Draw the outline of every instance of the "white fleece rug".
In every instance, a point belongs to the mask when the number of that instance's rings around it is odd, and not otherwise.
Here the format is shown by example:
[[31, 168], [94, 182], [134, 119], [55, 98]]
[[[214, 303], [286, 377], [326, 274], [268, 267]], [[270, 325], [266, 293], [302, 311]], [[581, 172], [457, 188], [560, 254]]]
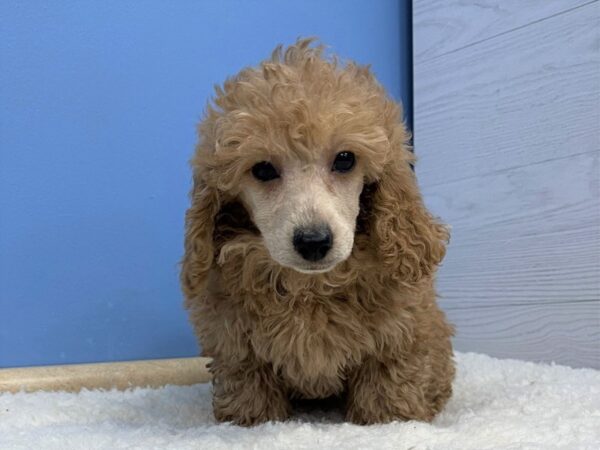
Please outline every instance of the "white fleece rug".
[[0, 449], [212, 449], [334, 449], [478, 449], [600, 449], [600, 371], [495, 359], [484, 355], [472, 354], [457, 354], [458, 371], [454, 396], [443, 413], [431, 424], [410, 422], [364, 427], [342, 423], [339, 412], [317, 412], [299, 415], [285, 423], [271, 423], [248, 429], [229, 425], [216, 424], [212, 416], [209, 384], [186, 387], [171, 386], [160, 389], [139, 389], [126, 392], [86, 391], [76, 394], [62, 393], [0, 394]]

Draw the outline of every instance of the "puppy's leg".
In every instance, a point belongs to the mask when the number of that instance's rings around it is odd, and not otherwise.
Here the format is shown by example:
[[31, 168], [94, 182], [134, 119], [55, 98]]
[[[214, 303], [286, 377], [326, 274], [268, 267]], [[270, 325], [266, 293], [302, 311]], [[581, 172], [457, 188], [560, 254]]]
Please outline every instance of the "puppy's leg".
[[286, 394], [278, 383], [271, 367], [248, 358], [235, 364], [226, 363], [216, 358], [211, 364], [211, 371], [214, 375], [213, 382], [213, 406], [215, 418], [219, 421], [230, 421], [241, 426], [248, 426], [268, 421], [284, 420], [289, 416], [291, 408]]
[[361, 424], [385, 423], [397, 420], [413, 420], [428, 421], [432, 420], [437, 408], [431, 404], [426, 393], [427, 384], [420, 373], [418, 361], [404, 361], [390, 360], [382, 362], [369, 357], [350, 377], [348, 383], [348, 398], [346, 418], [354, 423]]

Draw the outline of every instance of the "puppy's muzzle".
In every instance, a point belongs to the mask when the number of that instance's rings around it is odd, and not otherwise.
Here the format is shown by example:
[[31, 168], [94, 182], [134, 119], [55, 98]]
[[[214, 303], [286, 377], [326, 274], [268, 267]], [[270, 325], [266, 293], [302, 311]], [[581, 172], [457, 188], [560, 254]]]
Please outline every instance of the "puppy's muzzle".
[[333, 245], [333, 238], [331, 230], [328, 225], [316, 225], [318, 226], [302, 227], [294, 229], [293, 244], [296, 251], [307, 261], [315, 262], [324, 258]]

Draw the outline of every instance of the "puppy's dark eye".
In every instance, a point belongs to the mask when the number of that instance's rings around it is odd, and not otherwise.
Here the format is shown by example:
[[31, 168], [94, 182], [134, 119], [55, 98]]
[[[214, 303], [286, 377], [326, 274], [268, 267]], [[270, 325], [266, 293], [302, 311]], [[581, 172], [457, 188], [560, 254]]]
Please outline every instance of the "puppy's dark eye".
[[275, 168], [271, 163], [264, 161], [255, 164], [252, 168], [252, 173], [255, 178], [261, 181], [266, 182], [274, 179], [279, 178], [279, 174]]
[[353, 152], [344, 151], [337, 154], [333, 163], [332, 170], [343, 173], [348, 172], [354, 167], [355, 163], [355, 156]]

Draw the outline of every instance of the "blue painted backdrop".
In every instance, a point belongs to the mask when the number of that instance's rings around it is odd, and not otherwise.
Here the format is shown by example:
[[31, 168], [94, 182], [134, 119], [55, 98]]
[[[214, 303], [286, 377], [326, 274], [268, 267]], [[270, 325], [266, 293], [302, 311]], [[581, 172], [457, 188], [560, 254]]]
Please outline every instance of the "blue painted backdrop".
[[230, 1], [15, 1], [3, 0], [0, 11], [0, 367], [29, 365], [197, 355], [196, 342], [182, 307], [177, 265], [182, 253], [183, 218], [191, 179], [187, 164], [195, 142], [195, 127], [214, 84], [269, 55], [276, 43], [292, 43], [297, 36], [317, 35], [339, 55], [371, 65], [395, 98], [405, 94], [409, 80], [407, 3], [392, 0]]

